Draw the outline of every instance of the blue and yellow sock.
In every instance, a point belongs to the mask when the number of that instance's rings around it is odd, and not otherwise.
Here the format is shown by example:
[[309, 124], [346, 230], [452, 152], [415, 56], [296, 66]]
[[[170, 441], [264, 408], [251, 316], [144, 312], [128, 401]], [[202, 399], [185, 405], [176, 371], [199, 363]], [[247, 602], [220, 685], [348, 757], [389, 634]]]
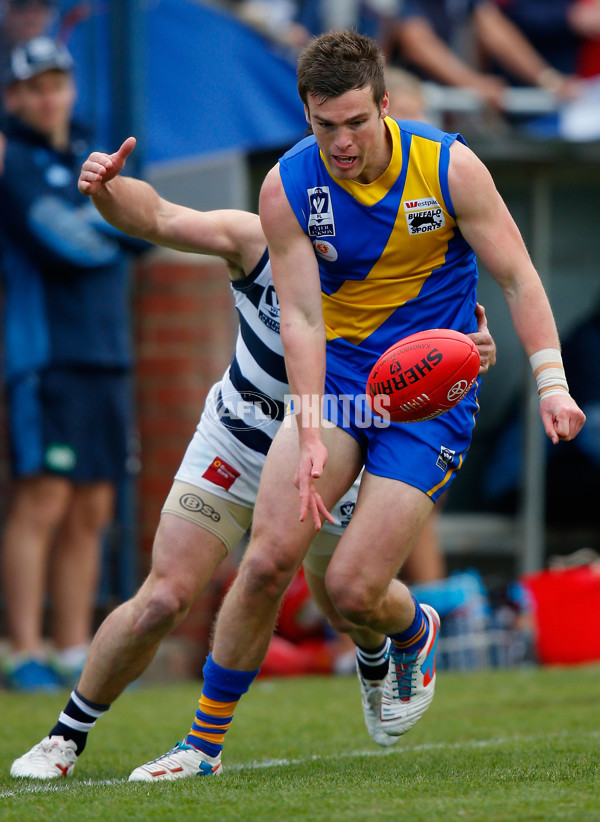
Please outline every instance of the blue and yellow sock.
[[203, 690], [195, 716], [195, 720], [186, 739], [187, 744], [191, 745], [211, 757], [218, 757], [223, 747], [224, 737], [232, 722], [234, 710], [241, 696], [247, 692], [258, 671], [240, 671], [223, 668], [213, 661], [210, 653], [203, 669], [204, 683]]
[[389, 636], [392, 642], [392, 652], [398, 654], [406, 654], [413, 655], [419, 653], [426, 643], [429, 635], [429, 625], [426, 617], [418, 601], [412, 596], [416, 611], [412, 624], [405, 630]]

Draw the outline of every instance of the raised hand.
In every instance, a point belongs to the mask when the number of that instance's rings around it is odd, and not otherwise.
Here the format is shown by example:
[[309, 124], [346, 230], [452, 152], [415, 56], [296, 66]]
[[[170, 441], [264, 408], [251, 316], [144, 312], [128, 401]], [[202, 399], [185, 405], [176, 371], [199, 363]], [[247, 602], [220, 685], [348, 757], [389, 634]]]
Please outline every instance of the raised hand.
[[116, 152], [112, 154], [98, 152], [92, 152], [88, 158], [83, 164], [78, 182], [79, 191], [85, 195], [92, 196], [98, 194], [102, 187], [120, 173], [124, 167], [127, 159], [135, 147], [137, 140], [133, 137], [128, 137]]

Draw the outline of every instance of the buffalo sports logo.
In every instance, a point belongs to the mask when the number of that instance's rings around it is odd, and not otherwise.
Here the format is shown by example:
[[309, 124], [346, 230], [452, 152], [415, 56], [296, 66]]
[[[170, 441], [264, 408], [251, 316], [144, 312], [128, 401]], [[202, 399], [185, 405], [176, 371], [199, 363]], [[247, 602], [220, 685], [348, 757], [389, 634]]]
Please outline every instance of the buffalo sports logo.
[[330, 191], [328, 186], [318, 186], [318, 187], [307, 189], [307, 193], [309, 205], [308, 233], [311, 238], [318, 239], [318, 238], [335, 236], [335, 225], [331, 200]]
[[405, 201], [404, 200], [403, 205], [410, 235], [422, 234], [441, 229], [445, 224], [445, 219], [443, 211], [436, 199], [431, 197]]

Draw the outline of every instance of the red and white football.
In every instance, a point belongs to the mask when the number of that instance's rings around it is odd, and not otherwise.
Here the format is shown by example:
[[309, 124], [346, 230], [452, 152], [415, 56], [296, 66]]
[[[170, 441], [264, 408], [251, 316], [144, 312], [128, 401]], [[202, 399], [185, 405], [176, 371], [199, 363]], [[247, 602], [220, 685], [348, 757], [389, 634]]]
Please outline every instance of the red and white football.
[[419, 422], [437, 417], [455, 406], [470, 390], [478, 374], [480, 366], [479, 352], [471, 339], [460, 332], [448, 329], [433, 329], [416, 333], [395, 343], [376, 362], [368, 378], [366, 392], [374, 412], [395, 422]]

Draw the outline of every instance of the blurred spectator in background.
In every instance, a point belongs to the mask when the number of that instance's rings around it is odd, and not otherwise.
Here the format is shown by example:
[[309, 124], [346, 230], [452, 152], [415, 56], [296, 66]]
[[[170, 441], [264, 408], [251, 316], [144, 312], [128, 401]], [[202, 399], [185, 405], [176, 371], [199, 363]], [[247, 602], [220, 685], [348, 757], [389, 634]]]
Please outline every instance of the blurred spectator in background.
[[403, 0], [299, 0], [299, 19], [311, 35], [318, 35], [327, 31], [349, 29], [355, 29], [372, 37], [379, 38], [386, 25], [401, 9]]
[[482, 51], [487, 59], [493, 59], [511, 76], [526, 84], [549, 90], [562, 99], [569, 99], [577, 94], [577, 84], [572, 76], [558, 70], [538, 52], [493, 0], [469, 0], [459, 3], [448, 0], [405, 0], [401, 11], [389, 28], [383, 44], [389, 60], [401, 63], [424, 77], [447, 85], [471, 88], [494, 108], [500, 108], [507, 81], [500, 77], [480, 70], [478, 48]]
[[[8, 69], [11, 52], [15, 46], [33, 38], [48, 33], [52, 26], [56, 17], [57, 7], [56, 0], [0, 0], [0, 83], [3, 83]], [[0, 174], [3, 170], [6, 141], [4, 134], [0, 131]], [[4, 127], [4, 112], [2, 99], [0, 96], [0, 130]]]
[[57, 0], [1, 0], [0, 5], [0, 69], [3, 79], [9, 64], [10, 52], [17, 45], [38, 36], [48, 33], [55, 20], [57, 12]]
[[233, 5], [233, 10], [242, 21], [272, 39], [295, 50], [299, 49], [309, 40], [310, 34], [304, 26], [298, 22], [299, 4], [296, 0], [237, 0]]
[[583, 78], [595, 77], [600, 75], [600, 0], [579, 0], [577, 2], [570, 4], [567, 13], [567, 18], [571, 27], [581, 38], [578, 55], [577, 66], [577, 73]]
[[403, 69], [393, 66], [387, 66], [385, 74], [387, 87], [389, 95], [389, 116], [395, 119], [404, 119], [422, 121], [428, 120], [425, 96], [421, 81], [417, 76]]
[[234, 0], [233, 7], [240, 19], [275, 40], [298, 51], [312, 36], [331, 30], [354, 29], [377, 38], [386, 25], [402, 7], [402, 0]]
[[[70, 122], [75, 95], [71, 57], [64, 47], [45, 37], [36, 38], [12, 50], [4, 96], [7, 115], [5, 169], [0, 179], [0, 249], [5, 290], [4, 352], [14, 493], [3, 537], [1, 564], [4, 600], [12, 651], [3, 664], [7, 685], [20, 690], [53, 689], [76, 677], [83, 664], [91, 634], [101, 542], [105, 528], [112, 520], [116, 484], [125, 473], [133, 437], [128, 269], [121, 242], [133, 242], [110, 227], [82, 199], [77, 187], [80, 164], [89, 151], [83, 132]], [[50, 665], [43, 651], [43, 620], [46, 589], [50, 595], [55, 656]]]
[[[493, 0], [528, 39], [533, 46], [552, 68], [566, 75], [579, 75], [581, 50], [585, 40], [596, 39], [600, 33], [600, 6], [596, 0]], [[590, 76], [588, 69], [585, 76]]]

